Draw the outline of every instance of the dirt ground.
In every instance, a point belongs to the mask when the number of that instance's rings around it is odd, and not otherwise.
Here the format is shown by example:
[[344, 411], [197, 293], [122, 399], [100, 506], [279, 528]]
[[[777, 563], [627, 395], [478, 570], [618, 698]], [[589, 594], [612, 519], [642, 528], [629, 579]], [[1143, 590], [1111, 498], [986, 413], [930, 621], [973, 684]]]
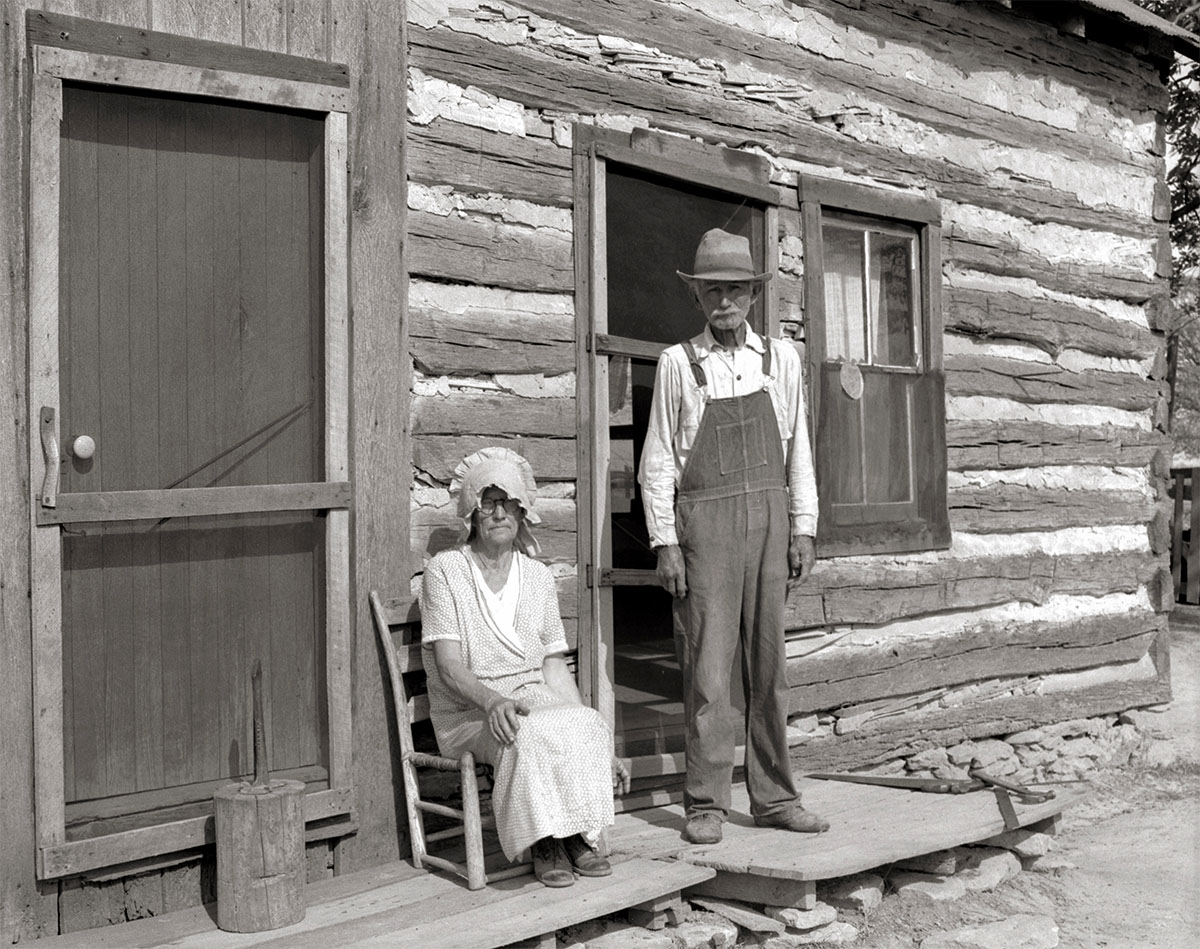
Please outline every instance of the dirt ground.
[[1002, 919], [1019, 914], [1049, 915], [1057, 922], [1062, 949], [1192, 949], [1200, 946], [1200, 608], [1180, 606], [1171, 616], [1173, 702], [1151, 718], [1158, 734], [1127, 768], [1106, 770], [1091, 780], [1092, 794], [1085, 803], [1067, 811], [1048, 863], [1058, 867], [1029, 869], [989, 893], [971, 893], [951, 903], [934, 903], [890, 896], [867, 917], [844, 913], [839, 917], [857, 925], [861, 935], [855, 946], [865, 949], [913, 949], [930, 934]]

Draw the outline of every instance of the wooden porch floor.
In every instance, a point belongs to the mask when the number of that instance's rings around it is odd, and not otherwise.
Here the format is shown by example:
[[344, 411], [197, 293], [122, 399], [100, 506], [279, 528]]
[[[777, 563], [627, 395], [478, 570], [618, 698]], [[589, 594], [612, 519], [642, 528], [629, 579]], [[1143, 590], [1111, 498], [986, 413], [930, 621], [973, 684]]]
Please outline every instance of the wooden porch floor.
[[475, 892], [446, 874], [416, 869], [407, 861], [316, 882], [305, 887], [307, 911], [302, 923], [268, 932], [248, 934], [226, 933], [217, 928], [215, 903], [157, 917], [38, 940], [37, 945], [46, 949], [145, 949], [168, 946], [183, 949], [344, 949], [494, 949], [676, 893], [713, 876], [715, 871], [683, 862], [624, 857], [614, 859], [614, 874], [604, 878], [579, 878], [572, 888], [546, 889], [530, 875], [502, 881]]
[[[610, 840], [614, 855], [672, 857], [717, 870], [722, 877], [732, 874], [805, 882], [841, 877], [887, 865], [898, 860], [985, 839], [1006, 830], [995, 796], [987, 790], [958, 795], [929, 793], [823, 780], [797, 779], [804, 805], [831, 821], [830, 831], [819, 835], [798, 834], [756, 827], [749, 815], [749, 801], [744, 784], [734, 785], [732, 809], [721, 844], [703, 847], [689, 845], [679, 836], [685, 822], [682, 804], [674, 804], [620, 814]], [[1081, 791], [1058, 788], [1054, 799], [1040, 804], [1013, 804], [1022, 827], [1053, 817], [1084, 796]]]
[[[948, 795], [803, 779], [800, 783], [806, 806], [831, 820], [830, 832], [814, 836], [753, 827], [744, 785], [735, 785], [732, 811], [722, 844], [709, 847], [690, 846], [679, 836], [685, 820], [679, 804], [620, 814], [610, 837], [615, 872], [609, 878], [579, 879], [572, 888], [547, 889], [527, 875], [472, 892], [449, 875], [418, 870], [404, 862], [316, 882], [306, 887], [306, 920], [292, 927], [256, 934], [231, 934], [217, 930], [215, 905], [37, 941], [47, 949], [134, 949], [169, 946], [185, 949], [324, 949], [329, 946], [440, 949], [494, 949], [686, 890], [711, 895], [812, 907], [816, 881], [876, 868], [900, 859], [983, 839], [1005, 830], [994, 796], [988, 792]], [[1023, 826], [1053, 817], [1082, 796], [1078, 791], [1060, 790], [1054, 801], [1015, 807]]]

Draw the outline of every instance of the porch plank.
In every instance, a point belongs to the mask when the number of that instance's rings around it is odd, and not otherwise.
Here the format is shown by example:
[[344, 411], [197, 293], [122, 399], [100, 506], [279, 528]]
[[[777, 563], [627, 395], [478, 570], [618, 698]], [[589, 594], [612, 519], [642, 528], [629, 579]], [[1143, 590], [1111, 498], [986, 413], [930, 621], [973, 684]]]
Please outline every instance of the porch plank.
[[[981, 840], [1004, 831], [1004, 822], [993, 795], [984, 791], [958, 795], [928, 793], [840, 782], [797, 779], [806, 807], [829, 819], [832, 829], [821, 835], [797, 834], [755, 827], [749, 815], [749, 802], [744, 784], [734, 784], [732, 808], [721, 845], [690, 848], [679, 836], [685, 822], [682, 806], [672, 805], [619, 815], [609, 837], [614, 855], [672, 856], [722, 872], [798, 881], [812, 881], [846, 876], [913, 856]], [[1084, 796], [1080, 791], [1059, 786], [1054, 800], [1032, 805], [1013, 804], [1022, 827], [1056, 815]]]
[[47, 949], [149, 949], [168, 945], [183, 949], [325, 949], [329, 946], [398, 949], [493, 949], [615, 912], [679, 891], [710, 878], [715, 871], [687, 863], [628, 858], [616, 861], [610, 878], [579, 878], [572, 888], [549, 889], [527, 876], [500, 882], [474, 892], [444, 874], [415, 870], [407, 862], [322, 880], [305, 887], [307, 911], [303, 922], [270, 932], [235, 934], [216, 929], [214, 904], [115, 926], [103, 927], [39, 941]]

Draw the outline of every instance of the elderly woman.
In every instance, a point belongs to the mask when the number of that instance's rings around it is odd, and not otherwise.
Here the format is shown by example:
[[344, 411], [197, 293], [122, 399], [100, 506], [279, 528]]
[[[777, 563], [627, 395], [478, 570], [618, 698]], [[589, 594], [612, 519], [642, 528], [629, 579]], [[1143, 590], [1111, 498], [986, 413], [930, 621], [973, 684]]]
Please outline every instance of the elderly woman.
[[423, 653], [433, 726], [441, 752], [452, 757], [468, 751], [494, 767], [493, 808], [503, 852], [512, 862], [531, 849], [535, 875], [547, 886], [571, 886], [575, 875], [603, 876], [612, 870], [593, 845], [602, 829], [613, 822], [613, 785], [628, 791], [628, 775], [613, 754], [611, 736], [605, 721], [584, 703], [564, 658], [567, 648], [552, 573], [534, 557], [539, 549], [529, 527], [541, 521], [533, 509], [536, 492], [532, 471], [523, 457], [505, 448], [485, 448], [460, 463], [451, 486], [464, 525], [459, 546], [436, 555], [426, 566], [421, 597]]

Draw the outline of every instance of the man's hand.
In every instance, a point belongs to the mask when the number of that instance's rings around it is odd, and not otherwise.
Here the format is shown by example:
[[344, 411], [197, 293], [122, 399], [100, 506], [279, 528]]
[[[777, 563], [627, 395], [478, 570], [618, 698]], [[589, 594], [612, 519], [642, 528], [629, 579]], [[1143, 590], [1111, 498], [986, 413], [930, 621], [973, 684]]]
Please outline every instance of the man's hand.
[[687, 596], [686, 573], [684, 560], [681, 549], [678, 545], [669, 545], [658, 548], [657, 553], [658, 557], [656, 573], [660, 584], [672, 597], [683, 598]]
[[815, 545], [812, 537], [804, 534], [791, 534], [788, 551], [789, 571], [789, 589], [795, 585], [807, 579], [811, 573], [815, 562]]
[[629, 770], [625, 765], [622, 760], [613, 754], [611, 767], [612, 773], [612, 781], [614, 790], [614, 794], [621, 795], [628, 794], [631, 786], [631, 778]]
[[487, 708], [487, 719], [489, 727], [494, 737], [503, 745], [511, 745], [515, 739], [520, 726], [520, 717], [528, 716], [530, 711], [528, 706], [523, 702], [498, 696], [496, 700], [490, 702]]

